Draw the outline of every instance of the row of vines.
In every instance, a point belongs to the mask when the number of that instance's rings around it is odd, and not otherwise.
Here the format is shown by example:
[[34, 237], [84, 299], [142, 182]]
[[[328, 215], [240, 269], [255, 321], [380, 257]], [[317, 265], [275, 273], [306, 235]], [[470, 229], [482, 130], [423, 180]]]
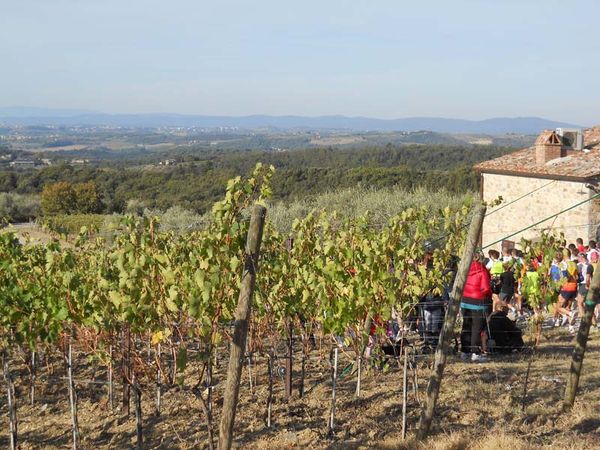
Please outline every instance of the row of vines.
[[[177, 382], [189, 361], [191, 348], [198, 363], [197, 386], [204, 408], [210, 448], [214, 441], [212, 378], [213, 363], [231, 340], [231, 325], [243, 270], [244, 252], [250, 205], [268, 200], [273, 169], [258, 165], [251, 178], [230, 180], [224, 199], [214, 205], [210, 223], [204, 229], [181, 234], [161, 231], [158, 221], [142, 217], [126, 217], [109, 242], [95, 235], [93, 230], [82, 230], [77, 239], [65, 244], [57, 239], [47, 244], [22, 243], [12, 232], [0, 233], [0, 342], [8, 394], [12, 444], [17, 442], [17, 410], [10, 364], [20, 357], [30, 364], [30, 401], [34, 402], [36, 365], [40, 355], [60, 354], [65, 363], [72, 420], [72, 440], [75, 448], [81, 440], [77, 418], [77, 391], [73, 376], [72, 346], [82, 349], [95, 364], [106, 368], [109, 401], [112, 407], [116, 380], [123, 386], [122, 402], [128, 413], [132, 393], [138, 426], [138, 446], [142, 445], [141, 395], [155, 396], [157, 414], [160, 410], [161, 384]], [[457, 210], [441, 209], [434, 214], [427, 209], [408, 209], [392, 219], [384, 229], [371, 226], [368, 215], [350, 220], [316, 211], [295, 222], [290, 235], [279, 234], [267, 221], [263, 236], [250, 330], [249, 352], [273, 356], [277, 343], [300, 335], [304, 354], [308, 352], [315, 335], [332, 346], [344, 341], [359, 365], [373, 320], [379, 323], [408, 314], [423, 295], [445, 289], [452, 274], [447, 270], [464, 241], [466, 220], [470, 209], [467, 204]], [[429, 265], [420, 264], [431, 251], [433, 256]]]

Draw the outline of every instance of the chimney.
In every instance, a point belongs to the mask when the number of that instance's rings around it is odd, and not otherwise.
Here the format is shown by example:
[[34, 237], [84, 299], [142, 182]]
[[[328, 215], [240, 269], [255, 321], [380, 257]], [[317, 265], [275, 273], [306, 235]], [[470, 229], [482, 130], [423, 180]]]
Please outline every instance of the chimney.
[[566, 149], [563, 147], [561, 138], [555, 131], [545, 130], [538, 137], [535, 142], [536, 162], [537, 166], [543, 166], [549, 161], [566, 156]]

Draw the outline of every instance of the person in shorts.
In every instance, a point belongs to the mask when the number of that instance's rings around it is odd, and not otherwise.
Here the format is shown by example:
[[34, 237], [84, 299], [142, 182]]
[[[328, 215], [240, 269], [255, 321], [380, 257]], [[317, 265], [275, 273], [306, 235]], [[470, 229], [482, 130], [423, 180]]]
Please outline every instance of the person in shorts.
[[574, 311], [571, 311], [571, 307], [577, 296], [578, 282], [578, 272], [577, 265], [571, 259], [571, 252], [566, 249], [563, 253], [563, 260], [560, 264], [563, 282], [560, 289], [559, 296], [556, 308], [558, 313], [562, 315], [562, 322], [554, 324], [557, 326], [565, 326], [568, 322], [572, 323], [575, 317]]

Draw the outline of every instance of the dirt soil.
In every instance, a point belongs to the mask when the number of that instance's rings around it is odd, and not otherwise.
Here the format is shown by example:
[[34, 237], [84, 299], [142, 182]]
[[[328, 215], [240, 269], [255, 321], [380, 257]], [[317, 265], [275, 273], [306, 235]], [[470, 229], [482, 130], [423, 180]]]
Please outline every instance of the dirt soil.
[[[350, 363], [346, 356], [341, 358], [334, 434], [329, 434], [327, 425], [331, 404], [330, 364], [326, 353], [322, 359], [315, 350], [307, 364], [306, 393], [301, 399], [298, 394], [299, 362], [295, 362], [294, 373], [296, 385], [291, 400], [285, 400], [283, 378], [277, 373], [284, 362], [280, 361], [275, 365], [273, 423], [269, 429], [266, 425], [266, 400], [268, 391], [266, 358], [258, 357], [253, 368], [258, 375], [252, 394], [249, 388], [248, 372], [245, 367], [235, 428], [235, 447], [257, 449], [303, 448], [472, 449], [600, 449], [600, 332], [592, 332], [575, 407], [567, 414], [560, 411], [574, 340], [563, 330], [547, 330], [536, 353], [494, 357], [489, 363], [467, 363], [452, 355], [448, 362], [431, 438], [426, 443], [417, 443], [413, 437], [430, 370], [431, 356], [417, 357], [417, 396], [410, 381], [408, 400], [408, 439], [402, 440], [402, 370], [394, 361], [387, 370], [371, 368], [363, 376], [361, 397], [355, 396], [356, 376], [350, 371], [342, 371]], [[55, 449], [71, 447], [70, 417], [64, 369], [58, 362], [52, 375], [40, 368], [35, 403], [28, 405], [29, 380], [26, 366], [13, 361], [18, 407], [20, 449]], [[143, 396], [144, 447], [150, 449], [208, 448], [205, 416], [197, 392], [191, 388], [198, 381], [197, 366], [187, 369], [184, 385], [164, 387], [160, 417], [155, 414], [154, 386], [146, 386]], [[82, 355], [75, 364], [82, 449], [136, 448], [134, 404], [128, 417], [117, 407], [111, 411], [107, 402], [105, 369], [89, 364]], [[218, 425], [223, 393], [225, 358], [214, 373], [215, 429]], [[0, 447], [8, 448], [8, 421], [6, 390], [3, 385], [0, 412]], [[527, 368], [531, 364], [524, 404], [523, 398]], [[116, 404], [120, 401], [121, 388], [115, 390]], [[412, 382], [415, 373], [409, 371]]]

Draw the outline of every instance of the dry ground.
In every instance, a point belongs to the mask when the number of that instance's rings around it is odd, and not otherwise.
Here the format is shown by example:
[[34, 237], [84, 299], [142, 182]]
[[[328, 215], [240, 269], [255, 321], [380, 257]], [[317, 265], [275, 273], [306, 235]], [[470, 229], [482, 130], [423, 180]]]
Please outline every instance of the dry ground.
[[[412, 438], [419, 411], [419, 404], [411, 388], [408, 405], [408, 440], [401, 438], [402, 373], [397, 366], [387, 371], [371, 370], [364, 378], [361, 398], [354, 397], [356, 377], [348, 372], [339, 382], [336, 430], [333, 436], [327, 434], [327, 421], [331, 399], [331, 388], [328, 359], [319, 360], [315, 351], [307, 370], [306, 395], [300, 399], [296, 393], [290, 401], [283, 399], [283, 378], [275, 377], [275, 402], [273, 412], [273, 426], [269, 429], [265, 424], [267, 383], [265, 358], [257, 359], [258, 386], [251, 395], [245, 369], [235, 430], [236, 446], [242, 448], [329, 448], [334, 449], [363, 448], [449, 450], [470, 449], [600, 449], [600, 332], [592, 333], [575, 409], [563, 414], [560, 409], [573, 340], [562, 330], [549, 330], [535, 355], [526, 354], [498, 357], [485, 364], [464, 363], [454, 356], [449, 360], [431, 440], [421, 445]], [[143, 399], [145, 447], [156, 449], [207, 448], [205, 420], [200, 401], [190, 389], [197, 377], [189, 370], [184, 387], [172, 387], [165, 389], [161, 417], [154, 415], [153, 388], [147, 388]], [[22, 366], [17, 370], [24, 379], [17, 378], [17, 390], [20, 444], [22, 449], [42, 448], [50, 449], [71, 447], [70, 420], [65, 381], [59, 379], [47, 380], [41, 370], [36, 403], [32, 406], [27, 405], [27, 370]], [[79, 382], [78, 387], [82, 447], [92, 449], [135, 448], [135, 419], [109, 410], [103, 385]], [[106, 375], [103, 370], [95, 371], [81, 357], [76, 366], [76, 379], [103, 381]], [[217, 425], [222, 401], [224, 359], [215, 375], [215, 409]], [[8, 448], [8, 428], [5, 389], [2, 388], [0, 447]], [[419, 398], [423, 399], [431, 358], [421, 358], [418, 367]], [[525, 376], [530, 360], [531, 368], [524, 410], [522, 406]], [[54, 377], [64, 377], [64, 369], [57, 364]]]
[[21, 223], [17, 224], [11, 224], [4, 228], [0, 229], [0, 233], [5, 232], [15, 232], [21, 241], [25, 242], [27, 237], [33, 244], [45, 244], [52, 241], [53, 237], [48, 232], [44, 230], [38, 225], [34, 223]]

